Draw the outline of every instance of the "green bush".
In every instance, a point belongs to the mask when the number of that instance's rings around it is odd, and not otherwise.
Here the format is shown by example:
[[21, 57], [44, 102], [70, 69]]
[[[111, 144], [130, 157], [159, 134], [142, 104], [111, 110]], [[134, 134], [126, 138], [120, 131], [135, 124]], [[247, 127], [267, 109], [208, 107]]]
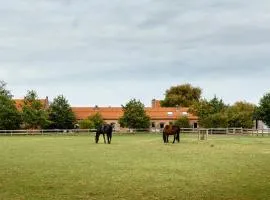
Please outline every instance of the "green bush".
[[190, 128], [191, 126], [189, 122], [189, 120], [187, 116], [184, 116], [179, 118], [174, 122], [176, 123], [173, 123], [181, 128]]
[[82, 129], [90, 129], [94, 128], [94, 123], [88, 119], [84, 119], [84, 120], [79, 121], [79, 128]]

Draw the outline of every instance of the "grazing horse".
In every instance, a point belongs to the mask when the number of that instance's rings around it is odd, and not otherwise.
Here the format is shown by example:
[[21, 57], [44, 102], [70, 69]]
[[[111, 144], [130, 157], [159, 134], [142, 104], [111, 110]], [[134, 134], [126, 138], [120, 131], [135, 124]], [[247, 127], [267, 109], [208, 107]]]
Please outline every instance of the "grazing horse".
[[173, 143], [174, 143], [176, 139], [179, 144], [180, 138], [180, 127], [175, 125], [166, 125], [163, 130], [163, 137], [164, 143], [168, 143], [169, 141], [169, 135], [173, 135], [174, 137]]
[[111, 142], [112, 135], [113, 129], [113, 125], [111, 124], [105, 124], [100, 126], [97, 129], [95, 138], [95, 142], [98, 143], [100, 134], [102, 134], [104, 139], [104, 143], [106, 144], [105, 133], [107, 136], [107, 140], [109, 145]]

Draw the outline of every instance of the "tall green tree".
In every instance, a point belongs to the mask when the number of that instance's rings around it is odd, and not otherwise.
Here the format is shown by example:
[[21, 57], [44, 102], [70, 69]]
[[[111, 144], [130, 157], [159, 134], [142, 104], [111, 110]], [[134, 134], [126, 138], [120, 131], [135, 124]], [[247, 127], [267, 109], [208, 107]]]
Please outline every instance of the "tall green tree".
[[94, 128], [98, 128], [99, 127], [103, 124], [104, 124], [104, 120], [102, 116], [99, 112], [98, 112], [94, 114], [88, 117], [88, 118], [92, 123], [94, 126]]
[[119, 119], [119, 124], [120, 122], [121, 127], [134, 128], [149, 128], [150, 124], [150, 118], [146, 113], [144, 109], [145, 108], [143, 102], [142, 104], [139, 100], [133, 99], [131, 99], [126, 105], [122, 106], [122, 108], [124, 112], [123, 116]]
[[228, 116], [223, 112], [219, 112], [211, 114], [203, 118], [200, 118], [199, 123], [199, 125], [205, 128], [227, 128], [228, 126]]
[[224, 112], [227, 108], [228, 107], [223, 101], [220, 97], [220, 100], [216, 95], [209, 101], [209, 105], [211, 109], [209, 111], [211, 115], [211, 113], [213, 114], [221, 112]]
[[229, 127], [237, 127], [248, 128], [252, 128], [253, 126], [253, 122], [255, 109], [255, 105], [245, 102], [236, 102], [234, 105], [230, 106], [227, 110], [228, 119], [228, 123]]
[[12, 99], [12, 96], [9, 90], [6, 89], [6, 84], [4, 81], [0, 81], [0, 130], [9, 130], [18, 129], [20, 128], [21, 120], [21, 116], [19, 112], [16, 107], [15, 103]]
[[12, 95], [10, 91], [6, 88], [7, 84], [7, 83], [1, 80], [0, 81], [0, 95], [8, 97], [11, 99], [12, 97]]
[[199, 117], [198, 121], [200, 126], [206, 128], [211, 128], [228, 127], [228, 120], [227, 116], [225, 112], [228, 106], [224, 103], [222, 99], [220, 99], [215, 96], [210, 100], [202, 99], [191, 106], [190, 111], [191, 112], [197, 116]]
[[38, 98], [36, 91], [32, 90], [29, 90], [24, 98], [24, 102], [22, 106], [22, 117], [25, 128], [32, 129], [42, 128], [45, 127], [48, 123], [48, 114], [41, 102]]
[[202, 91], [201, 88], [197, 87], [194, 87], [190, 84], [184, 84], [182, 85], [172, 86], [170, 89], [166, 90], [165, 97], [165, 99], [161, 101], [161, 106], [166, 107], [173, 107], [177, 106], [188, 107], [192, 105], [196, 102], [199, 102], [201, 95]]
[[179, 126], [181, 128], [190, 128], [191, 126], [189, 122], [189, 120], [187, 116], [183, 116], [179, 118], [174, 122], [174, 124]]
[[73, 129], [76, 122], [76, 118], [68, 101], [63, 95], [60, 95], [56, 97], [50, 105], [49, 108], [49, 114], [50, 128], [59, 129]]
[[256, 110], [255, 116], [256, 115], [257, 117], [255, 118], [262, 120], [269, 128], [270, 126], [270, 93], [266, 93], [260, 100], [259, 105]]

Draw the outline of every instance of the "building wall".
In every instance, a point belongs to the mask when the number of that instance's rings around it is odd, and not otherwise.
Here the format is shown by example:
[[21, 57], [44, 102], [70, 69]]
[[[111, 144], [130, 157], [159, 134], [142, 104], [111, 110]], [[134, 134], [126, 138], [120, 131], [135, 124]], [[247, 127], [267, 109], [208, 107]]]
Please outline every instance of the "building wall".
[[269, 128], [263, 121], [259, 120], [255, 120], [254, 123], [254, 127], [252, 128], [259, 129], [268, 129]]
[[[150, 116], [151, 122], [149, 129], [150, 128], [160, 129], [171, 122], [173, 122], [182, 116], [187, 116], [190, 122], [191, 127], [195, 127], [194, 126], [196, 123], [197, 125], [198, 117], [193, 115], [190, 113], [188, 113], [188, 108], [182, 107], [167, 107], [165, 108], [160, 106], [160, 101], [158, 100], [153, 99], [152, 101], [152, 105], [151, 107], [147, 107], [145, 108], [146, 114]], [[72, 108], [78, 120], [85, 119], [91, 115], [95, 114], [96, 113], [100, 113], [106, 123], [114, 123], [115, 125], [115, 130], [119, 131], [122, 130], [126, 130], [122, 128], [121, 128], [119, 122], [118, 124], [118, 119], [123, 116], [123, 111], [121, 107], [74, 107]], [[152, 127], [152, 123], [154, 124]]]

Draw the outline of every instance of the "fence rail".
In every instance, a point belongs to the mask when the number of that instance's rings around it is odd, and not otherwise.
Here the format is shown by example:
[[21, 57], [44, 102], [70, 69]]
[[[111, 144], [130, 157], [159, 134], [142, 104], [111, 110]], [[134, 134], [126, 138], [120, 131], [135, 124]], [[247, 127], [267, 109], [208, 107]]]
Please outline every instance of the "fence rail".
[[0, 135], [35, 135], [42, 135], [59, 134], [68, 134], [73, 135], [71, 134], [85, 133], [89, 133], [94, 132], [97, 130], [95, 129], [42, 129], [38, 130], [0, 130]]
[[[270, 129], [254, 129], [232, 128], [207, 128], [209, 129], [201, 128], [181, 128], [181, 132], [183, 133], [190, 134], [197, 134], [204, 133], [204, 132], [210, 135], [215, 134], [237, 135], [253, 135], [257, 136], [262, 135], [262, 136], [266, 135], [270, 136]], [[0, 130], [0, 135], [40, 135], [61, 134], [74, 135], [86, 133], [90, 134], [96, 132], [96, 129], [41, 129], [39, 130]], [[131, 133], [140, 132], [145, 132], [160, 133], [164, 130], [163, 129], [153, 128], [148, 129], [129, 129], [124, 132], [128, 132]], [[114, 132], [119, 132], [119, 130], [117, 131], [114, 130]]]

